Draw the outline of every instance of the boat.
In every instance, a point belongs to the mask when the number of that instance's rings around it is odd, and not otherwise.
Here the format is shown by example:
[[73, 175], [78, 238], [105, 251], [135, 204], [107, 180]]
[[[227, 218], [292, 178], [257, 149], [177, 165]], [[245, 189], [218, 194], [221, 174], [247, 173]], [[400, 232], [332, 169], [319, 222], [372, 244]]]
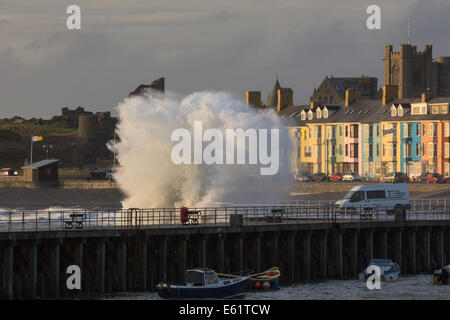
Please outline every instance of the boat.
[[234, 276], [236, 277], [219, 276], [214, 270], [206, 268], [198, 268], [194, 269], [186, 270], [186, 282], [182, 285], [174, 285], [166, 283], [161, 283], [156, 286], [157, 292], [161, 298], [166, 299], [222, 299], [241, 298], [245, 295], [244, 291], [248, 285], [251, 276]]
[[252, 291], [257, 290], [255, 291], [277, 290], [279, 289], [278, 280], [280, 276], [280, 271], [278, 267], [273, 267], [263, 272], [255, 274], [251, 274], [249, 288], [248, 290]]
[[448, 277], [449, 279], [450, 271], [450, 264], [440, 269], [434, 270], [432, 274], [432, 283], [435, 285], [445, 285], [449, 284]]
[[389, 259], [372, 259], [369, 263], [367, 267], [359, 274], [359, 279], [362, 281], [366, 281], [371, 274], [367, 271], [370, 266], [376, 266], [380, 267], [381, 271], [381, 281], [391, 282], [392, 281], [396, 281], [398, 278], [400, 273], [400, 269], [398, 264]]

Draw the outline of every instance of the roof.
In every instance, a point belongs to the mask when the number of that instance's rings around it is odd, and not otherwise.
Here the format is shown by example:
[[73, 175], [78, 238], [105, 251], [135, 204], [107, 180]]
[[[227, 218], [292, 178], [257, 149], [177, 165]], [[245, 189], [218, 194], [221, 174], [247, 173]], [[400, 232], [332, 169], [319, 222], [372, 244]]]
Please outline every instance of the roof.
[[345, 91], [348, 89], [354, 89], [361, 90], [361, 96], [365, 93], [370, 90], [370, 81], [374, 81], [375, 77], [330, 77], [329, 80], [335, 88], [339, 95], [343, 98], [345, 97]]
[[[294, 114], [291, 118], [296, 121], [296, 125], [320, 123], [374, 123], [390, 121], [409, 121], [444, 120], [450, 120], [450, 113], [446, 114], [438, 114], [412, 115], [410, 111], [412, 103], [420, 103], [422, 99], [419, 98], [415, 99], [398, 99], [391, 101], [384, 106], [381, 99], [361, 99], [353, 103], [349, 107], [339, 106], [332, 106], [335, 113], [329, 114], [328, 118], [317, 118], [315, 117], [311, 120], [301, 120], [299, 115], [301, 111], [300, 106], [298, 106], [298, 113]], [[403, 116], [391, 117], [391, 107], [393, 104], [397, 107], [400, 103], [405, 110]], [[428, 101], [429, 104], [441, 102], [448, 102], [450, 99], [441, 97]], [[291, 109], [287, 109], [291, 114], [283, 113], [285, 118], [289, 118], [295, 111]], [[327, 106], [330, 111], [331, 107]], [[314, 108], [312, 112], [316, 112]]]
[[271, 91], [269, 94], [266, 104], [267, 107], [276, 107], [278, 103], [278, 90], [282, 88], [281, 87], [278, 80], [278, 76]]
[[46, 159], [48, 160], [44, 160], [36, 162], [33, 163], [22, 167], [23, 169], [28, 168], [39, 168], [43, 167], [56, 163], [60, 161], [59, 159]]

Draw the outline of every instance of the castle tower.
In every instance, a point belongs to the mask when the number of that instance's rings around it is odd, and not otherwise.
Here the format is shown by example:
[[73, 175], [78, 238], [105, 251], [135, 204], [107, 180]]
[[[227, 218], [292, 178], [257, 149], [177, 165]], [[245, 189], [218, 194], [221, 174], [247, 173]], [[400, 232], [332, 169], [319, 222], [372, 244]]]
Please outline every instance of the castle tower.
[[394, 52], [392, 45], [385, 45], [385, 85], [398, 86], [398, 99], [415, 98], [420, 97], [422, 92], [430, 91], [431, 93], [436, 94], [437, 86], [434, 75], [436, 69], [433, 64], [432, 57], [432, 45], [426, 45], [423, 52], [417, 52], [417, 47], [406, 44], [401, 44], [399, 52]]

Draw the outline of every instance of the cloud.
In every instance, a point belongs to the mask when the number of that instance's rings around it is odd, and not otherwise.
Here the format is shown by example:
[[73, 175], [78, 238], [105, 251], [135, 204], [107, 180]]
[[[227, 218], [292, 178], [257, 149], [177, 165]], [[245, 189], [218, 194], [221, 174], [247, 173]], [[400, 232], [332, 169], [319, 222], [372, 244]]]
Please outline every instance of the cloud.
[[330, 0], [312, 1], [229, 0], [225, 2], [200, 0], [186, 1], [177, 0], [171, 1], [155, 0], [150, 3], [133, 0], [126, 3], [116, 0], [80, 1], [83, 22], [81, 31], [69, 31], [65, 28], [66, 8], [70, 1], [38, 1], [31, 3], [18, 0], [0, 2], [0, 35], [2, 42], [0, 49], [0, 117], [17, 115], [49, 117], [59, 112], [59, 107], [83, 105], [94, 111], [111, 110], [138, 85], [166, 75], [167, 89], [184, 94], [202, 90], [223, 90], [232, 92], [235, 96], [244, 99], [245, 90], [262, 90], [265, 99], [278, 72], [282, 86], [294, 88], [294, 102], [306, 103], [313, 90], [326, 75], [343, 76], [377, 76], [380, 87], [384, 80], [383, 49], [385, 44], [397, 45], [407, 41], [407, 15], [411, 16], [413, 43], [417, 43], [420, 51], [425, 43], [433, 44], [434, 56], [450, 54], [448, 35], [450, 23], [447, 17], [450, 5], [447, 0], [416, 1], [406, 0], [393, 1], [378, 0], [382, 13], [382, 30], [369, 30], [365, 27], [366, 9], [373, 2], [368, 0], [334, 1]]

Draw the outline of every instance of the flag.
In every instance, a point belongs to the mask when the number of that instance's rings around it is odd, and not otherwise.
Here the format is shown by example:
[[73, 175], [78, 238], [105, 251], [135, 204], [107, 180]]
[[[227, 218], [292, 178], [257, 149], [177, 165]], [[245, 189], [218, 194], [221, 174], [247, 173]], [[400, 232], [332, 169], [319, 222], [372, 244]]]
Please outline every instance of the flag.
[[43, 139], [43, 137], [41, 136], [33, 136], [32, 138], [32, 142], [42, 141]]

